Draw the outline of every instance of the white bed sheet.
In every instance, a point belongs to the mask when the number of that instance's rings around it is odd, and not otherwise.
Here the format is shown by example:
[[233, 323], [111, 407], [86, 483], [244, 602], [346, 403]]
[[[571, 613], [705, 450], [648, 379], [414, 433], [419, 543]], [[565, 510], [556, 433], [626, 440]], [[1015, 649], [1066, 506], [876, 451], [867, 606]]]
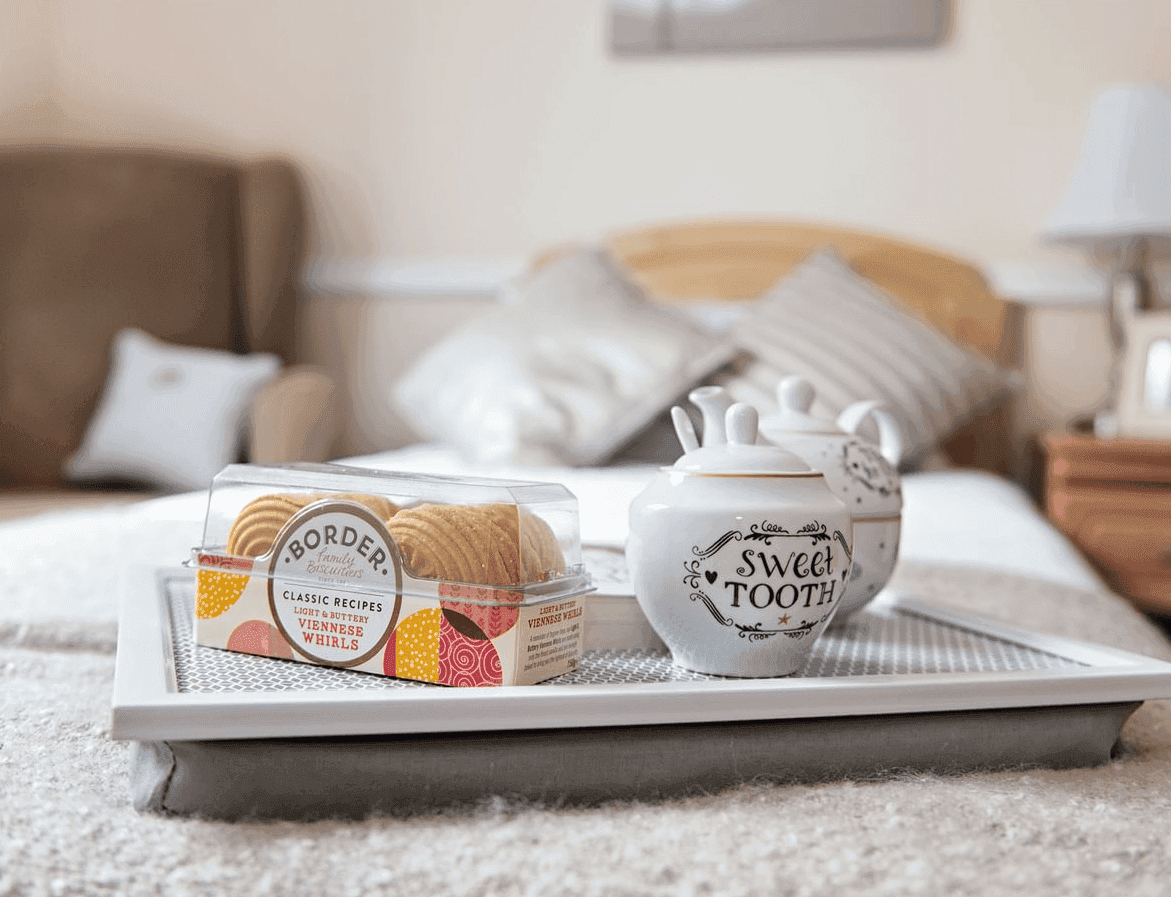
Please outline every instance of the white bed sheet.
[[1003, 478], [981, 471], [952, 470], [911, 474], [903, 478], [904, 506], [900, 556], [909, 560], [969, 565], [1029, 575], [1061, 584], [1090, 589], [1105, 588], [1103, 581], [1070, 541], [1050, 524], [1023, 489]]

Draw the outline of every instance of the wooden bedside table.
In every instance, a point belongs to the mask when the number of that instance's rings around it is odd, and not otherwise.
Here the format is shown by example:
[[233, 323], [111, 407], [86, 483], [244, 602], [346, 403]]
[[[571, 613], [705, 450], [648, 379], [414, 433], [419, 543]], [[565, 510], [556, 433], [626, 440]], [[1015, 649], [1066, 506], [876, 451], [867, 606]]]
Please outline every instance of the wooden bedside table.
[[1042, 441], [1046, 457], [1045, 499], [1048, 516], [1084, 553], [1114, 590], [1130, 599], [1139, 609], [1164, 615], [1171, 614], [1171, 442], [1125, 439], [1101, 440], [1089, 433], [1066, 432], [1047, 435]]

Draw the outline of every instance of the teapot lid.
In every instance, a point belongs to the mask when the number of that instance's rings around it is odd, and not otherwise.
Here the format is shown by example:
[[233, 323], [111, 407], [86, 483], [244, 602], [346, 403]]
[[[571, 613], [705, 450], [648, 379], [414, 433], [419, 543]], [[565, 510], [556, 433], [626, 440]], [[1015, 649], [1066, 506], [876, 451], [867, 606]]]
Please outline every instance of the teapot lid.
[[770, 445], [757, 445], [758, 413], [754, 407], [746, 403], [735, 403], [728, 408], [725, 417], [725, 443], [700, 446], [687, 413], [679, 406], [672, 407], [671, 412], [676, 432], [685, 451], [671, 468], [695, 473], [760, 475], [765, 474], [812, 474], [814, 470], [793, 452]]
[[767, 431], [776, 431], [818, 433], [838, 436], [848, 434], [832, 420], [817, 417], [809, 413], [815, 396], [814, 388], [810, 382], [801, 376], [793, 375], [784, 377], [777, 386], [778, 411], [761, 421], [761, 429]]

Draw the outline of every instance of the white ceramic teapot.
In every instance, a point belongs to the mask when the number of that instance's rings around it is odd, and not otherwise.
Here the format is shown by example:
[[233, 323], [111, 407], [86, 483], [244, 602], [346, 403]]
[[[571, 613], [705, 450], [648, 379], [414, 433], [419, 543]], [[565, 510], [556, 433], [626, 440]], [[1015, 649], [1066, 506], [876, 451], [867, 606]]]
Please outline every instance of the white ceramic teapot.
[[[816, 394], [808, 380], [795, 376], [783, 378], [777, 389], [779, 411], [760, 420], [760, 439], [788, 450], [825, 475], [828, 485], [846, 506], [853, 520], [854, 560], [850, 583], [834, 621], [840, 622], [869, 602], [888, 582], [897, 561], [901, 527], [902, 491], [896, 466], [902, 451], [902, 437], [895, 419], [875, 401], [858, 402], [845, 409], [836, 422], [812, 416], [809, 412]], [[879, 444], [862, 437], [857, 430], [865, 424], [876, 425]]]
[[788, 450], [757, 444], [757, 411], [743, 402], [728, 407], [718, 438], [708, 432], [701, 448], [686, 412], [676, 406], [671, 412], [685, 452], [673, 467], [662, 467], [648, 486], [631, 504], [627, 559], [637, 599], [648, 620], [679, 665], [703, 673], [757, 677], [786, 675], [798, 670], [842, 601], [851, 568], [852, 534], [850, 517], [823, 477]]

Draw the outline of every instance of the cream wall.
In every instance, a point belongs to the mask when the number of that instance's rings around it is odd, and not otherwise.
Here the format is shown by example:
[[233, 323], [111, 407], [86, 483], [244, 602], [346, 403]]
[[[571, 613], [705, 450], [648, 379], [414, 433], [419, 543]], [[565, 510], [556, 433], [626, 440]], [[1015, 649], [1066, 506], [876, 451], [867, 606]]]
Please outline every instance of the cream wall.
[[53, 85], [50, 21], [48, 6], [40, 0], [4, 0], [0, 12], [4, 19], [0, 32], [0, 144], [38, 137], [48, 127], [46, 116], [51, 100]]
[[636, 221], [720, 212], [798, 215], [875, 227], [923, 238], [983, 260], [1034, 253], [1038, 227], [1056, 201], [1072, 163], [1089, 96], [1104, 81], [1145, 78], [1171, 80], [1171, 5], [1164, 0], [956, 0], [954, 35], [940, 50], [887, 53], [801, 53], [736, 57], [615, 60], [606, 53], [605, 0], [44, 0], [52, 10], [53, 72], [61, 109], [72, 127], [172, 141], [202, 140], [239, 149], [287, 149], [310, 166], [316, 184], [323, 250], [331, 255], [524, 255], [538, 246]]
[[[927, 51], [617, 59], [607, 54], [604, 0], [11, 0], [29, 36], [0, 35], [6, 72], [18, 73], [0, 88], [0, 138], [23, 98], [41, 113], [31, 121], [49, 136], [196, 144], [242, 152], [286, 151], [306, 170], [314, 212], [314, 257], [324, 281], [403, 258], [522, 258], [542, 246], [641, 222], [700, 215], [779, 215], [839, 222], [906, 235], [992, 265], [1004, 260], [1065, 258], [1040, 246], [1036, 235], [1071, 170], [1089, 100], [1099, 86], [1117, 80], [1171, 80], [1171, 4], [1164, 0], [955, 0], [954, 32], [945, 47]], [[344, 377], [357, 396], [352, 446], [372, 449], [402, 436], [382, 396], [412, 347], [386, 343], [403, 315], [424, 315], [432, 300], [416, 300], [416, 311], [360, 297], [310, 303], [310, 351], [346, 367]], [[1036, 421], [1062, 420], [1096, 400], [1093, 376], [1105, 348], [1096, 311], [1042, 312], [1029, 325], [1039, 342], [1027, 351]], [[378, 332], [360, 353], [340, 341], [342, 333]], [[1079, 333], [1079, 357], [1071, 361], [1065, 339]], [[443, 312], [449, 320], [468, 310], [458, 301]]]

